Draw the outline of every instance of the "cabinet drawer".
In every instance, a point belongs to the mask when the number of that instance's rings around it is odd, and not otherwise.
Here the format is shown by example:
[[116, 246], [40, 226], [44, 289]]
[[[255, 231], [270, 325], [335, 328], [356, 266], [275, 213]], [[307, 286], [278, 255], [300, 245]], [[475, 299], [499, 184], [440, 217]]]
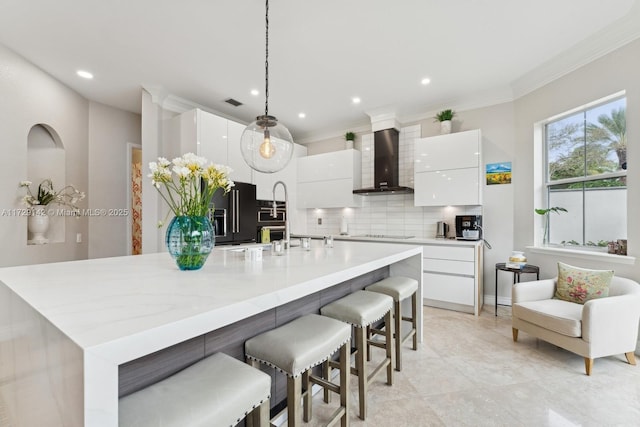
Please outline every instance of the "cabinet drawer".
[[459, 304], [473, 306], [475, 302], [474, 293], [474, 279], [465, 277], [435, 274], [429, 273], [423, 273], [423, 298]]
[[468, 261], [473, 262], [475, 259], [474, 255], [476, 249], [467, 247], [440, 246], [436, 245], [423, 246], [423, 258], [429, 258], [449, 260]]
[[472, 261], [460, 261], [448, 260], [425, 258], [423, 261], [423, 270], [430, 272], [438, 272], [471, 276], [475, 275], [474, 269], [475, 263]]

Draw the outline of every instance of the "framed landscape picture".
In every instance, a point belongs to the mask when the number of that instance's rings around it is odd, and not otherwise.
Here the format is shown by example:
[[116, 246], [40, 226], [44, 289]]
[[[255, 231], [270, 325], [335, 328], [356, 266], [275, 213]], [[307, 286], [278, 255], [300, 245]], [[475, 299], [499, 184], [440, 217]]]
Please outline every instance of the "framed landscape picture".
[[502, 162], [500, 163], [494, 163], [486, 164], [486, 185], [507, 184], [511, 184], [512, 166], [511, 162]]

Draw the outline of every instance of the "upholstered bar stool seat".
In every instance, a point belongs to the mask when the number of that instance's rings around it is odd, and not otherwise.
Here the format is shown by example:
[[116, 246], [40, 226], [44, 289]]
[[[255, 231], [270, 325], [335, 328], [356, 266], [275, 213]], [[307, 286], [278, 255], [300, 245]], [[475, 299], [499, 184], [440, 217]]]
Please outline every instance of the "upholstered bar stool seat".
[[[362, 420], [366, 419], [367, 406], [366, 397], [369, 384], [386, 366], [387, 370], [387, 384], [392, 386], [393, 378], [393, 352], [392, 348], [393, 342], [393, 328], [391, 320], [391, 312], [393, 305], [393, 299], [389, 296], [371, 292], [357, 291], [349, 295], [331, 303], [321, 308], [321, 314], [348, 323], [354, 327], [355, 333], [356, 354], [355, 369], [349, 370], [358, 377], [359, 391], [359, 415]], [[366, 359], [368, 342], [372, 345], [386, 349], [386, 358], [368, 374]], [[385, 330], [386, 338], [384, 343], [378, 341], [374, 342], [367, 340], [366, 328], [384, 317], [387, 326]], [[326, 364], [325, 375], [330, 376], [331, 368], [334, 364], [330, 362]], [[325, 400], [328, 401], [329, 396], [325, 393]]]
[[308, 422], [311, 418], [311, 383], [317, 384], [340, 395], [341, 405], [332, 417], [332, 421], [340, 418], [343, 426], [348, 425], [348, 373], [341, 373], [339, 386], [330, 382], [328, 378], [321, 378], [310, 374], [310, 369], [329, 359], [333, 353], [340, 350], [340, 362], [346, 372], [349, 365], [349, 355], [351, 332], [349, 325], [327, 317], [312, 314], [303, 316], [277, 328], [245, 341], [245, 351], [247, 362], [255, 366], [260, 362], [273, 367], [287, 375], [287, 406], [289, 426], [298, 426], [301, 422], [301, 415], [299, 406], [300, 398], [304, 396], [304, 420]]
[[[396, 370], [400, 371], [402, 366], [401, 351], [401, 347], [409, 338], [413, 338], [413, 350], [417, 350], [417, 299], [418, 281], [414, 279], [402, 276], [391, 276], [364, 288], [368, 291], [384, 294], [392, 297], [394, 301], [394, 318], [396, 362]], [[402, 302], [411, 296], [411, 302], [412, 312], [411, 317], [403, 317], [401, 309]], [[408, 334], [403, 337], [402, 335], [401, 320], [411, 322], [411, 328]]]
[[124, 397], [119, 400], [119, 427], [133, 426], [140, 427], [153, 426], [174, 427], [236, 426], [246, 415], [251, 415], [254, 426], [269, 427], [269, 399], [271, 388], [271, 377], [263, 372], [222, 353], [216, 353], [164, 380]]

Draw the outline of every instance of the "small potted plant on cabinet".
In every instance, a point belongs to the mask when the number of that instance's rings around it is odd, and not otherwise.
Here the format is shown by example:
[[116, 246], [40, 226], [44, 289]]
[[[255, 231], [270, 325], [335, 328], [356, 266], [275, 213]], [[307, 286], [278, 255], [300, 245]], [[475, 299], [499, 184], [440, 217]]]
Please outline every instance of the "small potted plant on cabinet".
[[436, 114], [435, 118], [437, 122], [440, 122], [441, 130], [440, 134], [447, 134], [451, 133], [452, 125], [451, 125], [453, 117], [455, 116], [455, 112], [451, 109], [443, 110]]
[[355, 134], [356, 133], [348, 131], [350, 132], [346, 132], [345, 137], [345, 148], [348, 149], [353, 148], [353, 146], [355, 138]]

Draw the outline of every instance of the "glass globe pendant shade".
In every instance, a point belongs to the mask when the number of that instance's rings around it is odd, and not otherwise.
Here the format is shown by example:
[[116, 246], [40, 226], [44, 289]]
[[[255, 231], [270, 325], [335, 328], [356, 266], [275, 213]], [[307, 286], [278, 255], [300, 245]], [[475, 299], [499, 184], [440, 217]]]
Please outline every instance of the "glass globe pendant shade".
[[273, 173], [281, 170], [288, 164], [292, 157], [294, 148], [292, 136], [286, 127], [278, 122], [274, 116], [263, 115], [257, 117], [255, 121], [249, 124], [245, 129], [241, 138], [241, 149], [242, 155], [246, 163], [254, 170], [265, 173]]

